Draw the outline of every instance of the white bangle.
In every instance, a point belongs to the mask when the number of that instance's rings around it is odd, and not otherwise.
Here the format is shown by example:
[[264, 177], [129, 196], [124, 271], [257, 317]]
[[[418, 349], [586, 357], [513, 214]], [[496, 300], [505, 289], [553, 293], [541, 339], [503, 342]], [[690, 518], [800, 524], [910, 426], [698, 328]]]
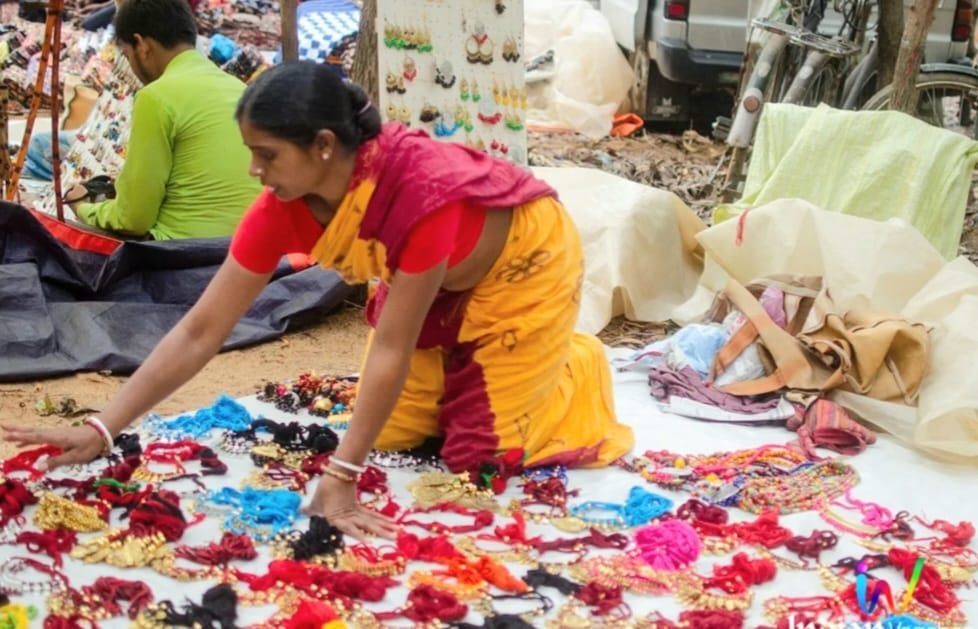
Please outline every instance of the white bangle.
[[349, 471], [353, 472], [356, 474], [361, 474], [366, 471], [366, 467], [353, 464], [333, 456], [329, 458], [330, 463], [334, 464]]
[[99, 435], [103, 442], [103, 454], [110, 454], [114, 446], [114, 440], [111, 434], [99, 417], [92, 415], [86, 418], [84, 422], [86, 426], [93, 428]]

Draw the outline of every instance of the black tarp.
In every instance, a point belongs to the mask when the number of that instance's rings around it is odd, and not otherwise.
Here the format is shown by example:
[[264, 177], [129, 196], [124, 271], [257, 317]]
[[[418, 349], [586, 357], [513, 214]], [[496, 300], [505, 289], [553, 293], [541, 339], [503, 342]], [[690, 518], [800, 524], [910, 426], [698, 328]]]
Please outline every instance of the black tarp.
[[[0, 381], [13, 381], [75, 372], [108, 370], [119, 374], [133, 371], [162, 337], [194, 303], [226, 256], [230, 238], [121, 243], [111, 254], [75, 249], [55, 237], [29, 210], [17, 205], [0, 202]], [[284, 257], [270, 282], [224, 344], [223, 351], [274, 339], [291, 326], [324, 315], [341, 303], [351, 290], [336, 274], [316, 266], [296, 270]]]

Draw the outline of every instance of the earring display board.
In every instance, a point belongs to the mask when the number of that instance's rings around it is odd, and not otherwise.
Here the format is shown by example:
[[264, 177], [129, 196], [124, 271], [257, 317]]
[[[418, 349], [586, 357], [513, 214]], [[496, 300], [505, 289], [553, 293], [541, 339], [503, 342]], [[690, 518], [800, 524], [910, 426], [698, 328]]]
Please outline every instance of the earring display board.
[[378, 62], [381, 112], [385, 120], [401, 122], [413, 128], [422, 128], [436, 139], [462, 143], [525, 166], [527, 159], [526, 121], [527, 99], [523, 59], [523, 0], [377, 0]]

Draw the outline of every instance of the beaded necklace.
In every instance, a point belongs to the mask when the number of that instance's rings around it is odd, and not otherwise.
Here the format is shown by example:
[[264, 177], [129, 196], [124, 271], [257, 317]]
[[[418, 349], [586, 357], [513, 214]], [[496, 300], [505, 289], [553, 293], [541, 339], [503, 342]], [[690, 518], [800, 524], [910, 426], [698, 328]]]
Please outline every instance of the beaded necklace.
[[[68, 581], [66, 576], [54, 568], [34, 559], [25, 557], [12, 557], [0, 563], [0, 593], [13, 595], [40, 594], [58, 591], [67, 587]], [[33, 571], [45, 576], [38, 580], [32, 580], [24, 579], [21, 575]]]
[[213, 515], [224, 518], [221, 524], [222, 531], [234, 533], [246, 533], [258, 541], [269, 541], [282, 530], [290, 526], [297, 517], [301, 499], [299, 495], [291, 491], [280, 489], [265, 490], [248, 488], [239, 491], [229, 487], [225, 487], [205, 494], [192, 508], [206, 515]]
[[157, 414], [148, 416], [143, 424], [143, 428], [158, 439], [189, 439], [199, 440], [215, 429], [222, 429], [228, 431], [246, 430], [253, 419], [242, 404], [222, 393], [213, 406], [200, 409], [191, 415], [183, 415], [170, 420], [164, 420]]
[[[569, 514], [582, 520], [588, 524], [601, 529], [611, 529], [633, 527], [645, 524], [667, 513], [673, 506], [672, 500], [660, 495], [651, 493], [638, 486], [634, 486], [630, 489], [628, 497], [624, 505], [613, 503], [594, 501], [589, 501], [573, 506], [569, 510]], [[595, 517], [587, 514], [592, 511], [603, 511], [615, 514], [610, 517]]]

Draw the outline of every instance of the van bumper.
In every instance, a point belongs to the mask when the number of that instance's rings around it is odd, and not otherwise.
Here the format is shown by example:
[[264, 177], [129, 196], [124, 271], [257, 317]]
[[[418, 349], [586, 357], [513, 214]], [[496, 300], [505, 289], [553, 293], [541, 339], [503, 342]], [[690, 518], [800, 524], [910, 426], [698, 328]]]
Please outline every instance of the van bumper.
[[739, 80], [739, 74], [743, 60], [743, 54], [738, 52], [730, 52], [708, 51], [692, 49], [683, 41], [678, 39], [664, 38], [656, 41], [656, 50], [655, 59], [661, 73], [666, 78], [673, 82], [698, 84], [715, 86], [726, 85], [736, 85]]

